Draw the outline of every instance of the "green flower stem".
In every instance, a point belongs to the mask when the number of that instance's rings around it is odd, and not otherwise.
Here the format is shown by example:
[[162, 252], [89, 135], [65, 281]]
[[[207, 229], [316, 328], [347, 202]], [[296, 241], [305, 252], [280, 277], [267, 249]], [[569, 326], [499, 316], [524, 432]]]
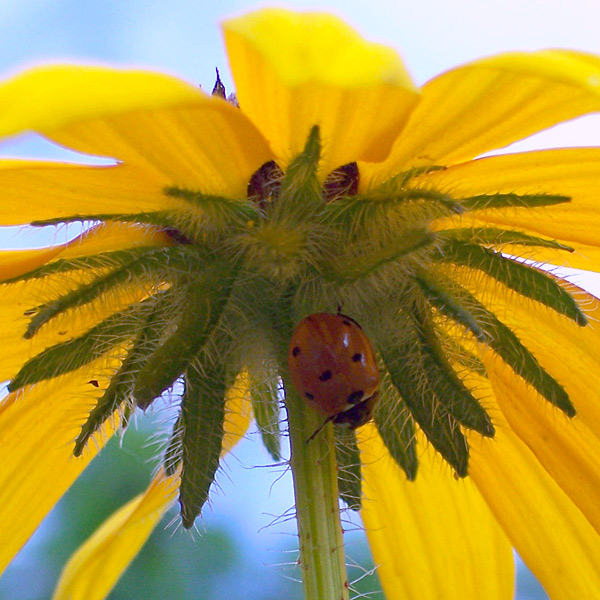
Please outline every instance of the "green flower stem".
[[338, 500], [337, 473], [334, 446], [333, 426], [329, 425], [307, 444], [307, 440], [323, 422], [323, 418], [307, 406], [291, 386], [286, 385], [286, 400], [291, 446], [291, 464], [293, 475], [299, 537], [300, 557], [305, 600], [348, 600], [349, 595]]

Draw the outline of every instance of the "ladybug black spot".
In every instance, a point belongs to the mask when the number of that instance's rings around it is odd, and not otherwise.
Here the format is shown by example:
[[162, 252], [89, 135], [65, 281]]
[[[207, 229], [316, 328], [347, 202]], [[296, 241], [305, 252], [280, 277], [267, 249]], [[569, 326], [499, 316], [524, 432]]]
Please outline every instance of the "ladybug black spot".
[[312, 400], [314, 399], [314, 395], [313, 394], [309, 392], [305, 392], [305, 397], [310, 400]]
[[331, 379], [332, 375], [332, 374], [331, 370], [325, 370], [327, 371], [323, 371], [319, 377], [319, 380], [323, 382], [328, 380]]
[[352, 357], [352, 361], [354, 362], [358, 362], [362, 360], [363, 356], [361, 353], [355, 353]]
[[292, 355], [293, 357], [297, 357], [300, 353], [301, 351], [299, 347], [297, 346], [295, 346], [292, 350]]
[[347, 326], [352, 326], [352, 322], [346, 319], [343, 319], [343, 324]]
[[359, 390], [357, 391], [353, 391], [347, 398], [347, 403], [350, 404], [357, 404], [360, 402], [364, 395], [364, 391], [363, 390]]

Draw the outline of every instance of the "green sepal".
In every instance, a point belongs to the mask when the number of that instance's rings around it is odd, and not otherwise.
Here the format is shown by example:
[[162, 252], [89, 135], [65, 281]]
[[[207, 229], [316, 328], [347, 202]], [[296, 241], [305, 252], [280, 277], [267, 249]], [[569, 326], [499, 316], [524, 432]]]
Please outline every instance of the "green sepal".
[[102, 270], [107, 269], [116, 269], [128, 264], [156, 248], [155, 246], [145, 246], [124, 250], [114, 251], [85, 256], [69, 259], [59, 259], [48, 263], [30, 271], [9, 279], [3, 280], [1, 284], [8, 284], [16, 282], [43, 278], [51, 275], [68, 273], [74, 271], [96, 269]]
[[318, 126], [313, 126], [310, 132], [303, 151], [293, 159], [288, 166], [281, 184], [278, 201], [274, 203], [272, 219], [276, 221], [287, 221], [298, 222], [303, 220], [323, 205], [324, 201], [320, 184], [317, 177], [317, 169], [320, 156], [320, 134]]
[[138, 336], [121, 365], [110, 381], [109, 385], [90, 413], [75, 442], [74, 455], [79, 456], [83, 451], [89, 439], [116, 410], [122, 408], [121, 424], [125, 427], [133, 407], [130, 401], [133, 390], [134, 377], [140, 365], [144, 363], [156, 348], [161, 338], [170, 325], [170, 314], [172, 307], [172, 290], [167, 290], [156, 295], [151, 300], [154, 305], [143, 326], [138, 332]]
[[412, 414], [392, 383], [388, 372], [382, 368], [379, 399], [374, 411], [373, 420], [383, 441], [391, 456], [405, 473], [409, 481], [414, 481], [417, 475], [418, 465], [414, 420]]
[[[343, 230], [359, 236], [361, 232], [373, 230], [373, 223], [401, 218], [402, 222], [414, 222], [416, 226], [423, 226], [431, 219], [463, 212], [462, 206], [447, 194], [434, 190], [397, 188], [389, 182], [364, 194], [343, 197], [330, 202], [324, 207], [319, 216], [320, 221], [327, 224], [335, 224]], [[419, 203], [419, 209], [411, 208], [410, 203]]]
[[499, 193], [495, 194], [484, 194], [455, 199], [466, 210], [472, 211], [492, 209], [512, 207], [519, 208], [532, 208], [550, 206], [570, 202], [571, 198], [563, 195], [547, 194], [526, 194], [504, 193]]
[[180, 313], [176, 329], [155, 351], [139, 370], [135, 378], [133, 395], [137, 406], [145, 409], [180, 377], [194, 356], [204, 345], [215, 328], [228, 301], [234, 275], [231, 265], [215, 259], [212, 265], [204, 265], [204, 272], [187, 285], [178, 308]]
[[[457, 285], [447, 283], [444, 290], [443, 283], [438, 283], [436, 291], [440, 293], [428, 295], [429, 301], [444, 314], [466, 327], [469, 321], [456, 319], [456, 314], [452, 307], [449, 311], [448, 306], [457, 305], [462, 305], [477, 323], [476, 331], [485, 328], [485, 335], [480, 340], [493, 350], [519, 375], [552, 404], [558, 407], [569, 417], [575, 416], [576, 411], [565, 389], [542, 367], [533, 353], [526, 347], [509, 327], [500, 321], [496, 315], [490, 311], [465, 289]], [[438, 301], [440, 297], [454, 297], [452, 305]]]
[[477, 432], [486, 437], [494, 437], [495, 430], [489, 415], [458, 376], [448, 361], [440, 345], [432, 320], [429, 306], [420, 306], [414, 302], [412, 313], [412, 317], [416, 326], [414, 340], [415, 347], [419, 349], [420, 355], [419, 359], [420, 367], [426, 376], [429, 387], [439, 401], [458, 422], [464, 426]]
[[[400, 189], [405, 188], [408, 183], [413, 179], [433, 173], [446, 170], [448, 168], [443, 165], [423, 165], [410, 168], [395, 175], [384, 183], [383, 186], [387, 188], [393, 188]], [[427, 180], [425, 176], [424, 181]]]
[[281, 433], [279, 424], [280, 422], [280, 409], [278, 396], [279, 391], [275, 381], [260, 382], [251, 380], [250, 385], [252, 408], [255, 419], [263, 444], [271, 456], [276, 461], [281, 460]]
[[161, 276], [166, 276], [171, 272], [181, 269], [186, 271], [203, 268], [201, 260], [206, 253], [203, 249], [187, 246], [178, 246], [168, 247], [155, 247], [149, 250], [141, 251], [131, 251], [131, 261], [121, 263], [115, 268], [107, 273], [102, 274], [89, 283], [81, 285], [76, 288], [41, 306], [37, 309], [30, 322], [23, 337], [28, 340], [33, 337], [41, 327], [55, 317], [68, 310], [82, 306], [89, 303], [118, 286], [132, 281], [137, 277], [148, 285], [154, 273], [156, 280], [156, 284], [160, 282]]
[[349, 256], [341, 254], [341, 258], [336, 264], [326, 263], [319, 265], [318, 270], [321, 276], [325, 279], [340, 285], [355, 282], [371, 275], [388, 265], [394, 265], [403, 258], [431, 245], [435, 240], [435, 235], [423, 228], [407, 230], [393, 240], [389, 240], [386, 244], [378, 244], [376, 248], [364, 250], [361, 254]]
[[362, 501], [362, 489], [361, 460], [355, 430], [344, 426], [335, 426], [334, 431], [335, 450], [338, 476], [338, 486], [340, 498], [344, 501], [351, 510], [357, 511], [361, 509]]
[[415, 360], [414, 349], [410, 344], [387, 345], [380, 349], [385, 366], [389, 374], [391, 381], [410, 410], [415, 420], [423, 431], [432, 445], [453, 468], [459, 477], [465, 477], [468, 473], [469, 448], [465, 437], [461, 432], [459, 423], [449, 412], [447, 408], [443, 405], [426, 380], [422, 382], [423, 376], [419, 368], [411, 367], [411, 363]]
[[174, 475], [178, 467], [182, 460], [183, 421], [183, 415], [181, 409], [175, 422], [170, 436], [169, 441], [164, 453], [163, 460], [163, 466], [167, 475], [170, 476]]
[[480, 358], [468, 350], [456, 339], [443, 331], [437, 331], [440, 342], [443, 354], [451, 359], [451, 360], [465, 369], [479, 375], [486, 376], [486, 370], [484, 365]]
[[51, 346], [29, 360], [14, 377], [8, 387], [9, 391], [13, 391], [27, 385], [69, 373], [86, 365], [105, 354], [113, 348], [126, 342], [137, 335], [142, 330], [155, 302], [153, 298], [143, 301], [112, 315], [79, 337]]
[[587, 319], [570, 293], [561, 286], [555, 278], [543, 271], [524, 263], [503, 255], [499, 252], [476, 244], [456, 241], [447, 243], [439, 247], [438, 260], [460, 265], [479, 270], [520, 294], [544, 305], [569, 318], [581, 326], [587, 325]]
[[422, 269], [414, 274], [414, 279], [421, 289], [425, 297], [429, 302], [443, 313], [467, 329], [475, 336], [478, 341], [485, 341], [487, 336], [483, 326], [481, 326], [473, 314], [469, 311], [468, 307], [464, 306], [457, 297], [448, 290], [439, 280], [436, 274], [430, 274], [426, 271]]
[[484, 246], [489, 245], [497, 248], [501, 246], [513, 245], [550, 248], [568, 252], [574, 252], [574, 248], [563, 244], [555, 240], [533, 236], [517, 230], [513, 230], [490, 227], [473, 227], [469, 228], [459, 228], [439, 231], [435, 232], [439, 239], [444, 242], [454, 241], [461, 242], [470, 242]]
[[225, 396], [226, 386], [224, 369], [216, 362], [208, 364], [196, 363], [190, 365], [185, 376], [185, 389], [181, 402], [181, 460], [182, 466], [179, 501], [183, 526], [187, 529], [192, 527], [204, 504], [208, 498], [209, 489], [213, 482], [218, 468], [224, 434], [225, 406]]
[[251, 201], [212, 195], [177, 187], [166, 187], [163, 191], [166, 196], [184, 201], [193, 211], [193, 218], [191, 223], [189, 218], [186, 228], [184, 222], [179, 222], [179, 226], [184, 227], [184, 233], [189, 229], [193, 237], [199, 237], [202, 233], [214, 231], [222, 231], [236, 225], [242, 225], [250, 221], [257, 221], [261, 213]]
[[481, 323], [485, 323], [486, 329], [489, 336], [487, 343], [514, 371], [530, 384], [544, 397], [552, 404], [558, 407], [569, 417], [575, 417], [576, 410], [564, 388], [541, 366], [534, 354], [529, 351], [510, 328], [503, 323], [490, 311], [472, 297], [468, 298], [472, 305], [472, 309]]

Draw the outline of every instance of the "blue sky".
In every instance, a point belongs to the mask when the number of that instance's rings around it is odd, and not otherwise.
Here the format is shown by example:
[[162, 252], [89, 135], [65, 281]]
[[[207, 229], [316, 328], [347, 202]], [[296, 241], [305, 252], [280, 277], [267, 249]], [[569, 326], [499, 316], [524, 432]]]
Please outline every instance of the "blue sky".
[[[262, 5], [244, 0], [224, 0], [219, 3], [181, 0], [161, 3], [147, 0], [0, 0], [0, 76], [5, 77], [25, 67], [42, 63], [71, 62], [143, 67], [169, 72], [209, 88], [213, 86], [215, 66], [219, 68], [228, 89], [233, 89], [218, 26], [222, 19]], [[367, 37], [393, 46], [401, 52], [410, 71], [418, 84], [450, 67], [482, 56], [511, 50], [568, 47], [600, 54], [600, 2], [596, 0], [459, 0], [424, 0], [408, 2], [377, 0], [329, 0], [316, 3], [298, 0], [282, 3], [289, 8], [308, 8], [332, 11], [344, 17]], [[214, 499], [212, 511], [224, 518], [237, 518], [250, 535], [269, 523], [273, 514], [281, 514], [291, 506], [289, 481], [279, 481], [271, 488], [280, 471], [274, 469], [248, 469], [254, 464], [268, 464], [268, 457], [252, 442], [234, 455], [221, 479], [223, 492]], [[597, 144], [600, 139], [600, 117], [591, 117], [538, 135], [518, 148]], [[64, 155], [30, 140], [0, 143], [0, 156], [35, 154], [59, 157]], [[18, 245], [14, 230], [0, 234], [0, 244], [6, 247]], [[240, 518], [241, 505], [237, 489], [244, 489], [244, 517]], [[597, 281], [579, 279], [598, 291]], [[272, 531], [260, 534], [266, 546]]]

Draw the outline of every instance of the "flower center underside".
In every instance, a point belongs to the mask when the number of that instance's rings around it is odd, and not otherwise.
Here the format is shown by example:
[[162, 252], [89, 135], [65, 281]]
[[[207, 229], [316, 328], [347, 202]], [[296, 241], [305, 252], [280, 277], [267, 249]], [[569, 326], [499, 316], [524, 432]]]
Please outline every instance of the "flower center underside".
[[[170, 212], [129, 215], [79, 215], [63, 220], [127, 221], [156, 227], [169, 235], [171, 245], [142, 247], [55, 261], [16, 279], [38, 287], [41, 301], [27, 310], [24, 337], [33, 340], [71, 325], [68, 340], [41, 347], [11, 380], [11, 391], [88, 366], [89, 387], [96, 390], [95, 403], [75, 443], [74, 454], [80, 456], [91, 437], [116, 413], [125, 424], [134, 408], [145, 409], [180, 381], [179, 413], [163, 458], [168, 473], [181, 469], [181, 507], [184, 526], [190, 527], [206, 499], [219, 462], [227, 413], [225, 394], [244, 377], [249, 387], [255, 416], [266, 446], [277, 460], [280, 456], [279, 406], [282, 382], [289, 381], [285, 354], [293, 328], [302, 317], [315, 312], [334, 312], [339, 308], [361, 324], [375, 348], [382, 382], [372, 419], [388, 449], [410, 480], [417, 474], [416, 431], [417, 426], [459, 476], [467, 476], [469, 451], [465, 429], [493, 437], [492, 419], [468, 387], [469, 374], [486, 375], [476, 349], [486, 345], [552, 404], [571, 416], [576, 414], [568, 395], [498, 315], [490, 310], [477, 292], [477, 281], [494, 281], [583, 325], [587, 320], [569, 293], [549, 274], [512, 257], [511, 246], [555, 248], [557, 252], [573, 250], [559, 243], [514, 230], [466, 224], [468, 214], [511, 207], [524, 209], [568, 202], [569, 197], [546, 194], [491, 194], [457, 198], [431, 187], [427, 176], [444, 167], [434, 166], [403, 171], [384, 183], [362, 187], [357, 163], [344, 164], [319, 182], [320, 131], [314, 127], [302, 152], [283, 170], [274, 160], [264, 164], [250, 177], [247, 198], [226, 198], [174, 187], [163, 190], [180, 207]], [[360, 469], [355, 432], [336, 427], [337, 455], [345, 481], [340, 481], [341, 496], [354, 508], [360, 507]], [[441, 229], [435, 222], [458, 223]], [[96, 323], [78, 330], [77, 322]]]

